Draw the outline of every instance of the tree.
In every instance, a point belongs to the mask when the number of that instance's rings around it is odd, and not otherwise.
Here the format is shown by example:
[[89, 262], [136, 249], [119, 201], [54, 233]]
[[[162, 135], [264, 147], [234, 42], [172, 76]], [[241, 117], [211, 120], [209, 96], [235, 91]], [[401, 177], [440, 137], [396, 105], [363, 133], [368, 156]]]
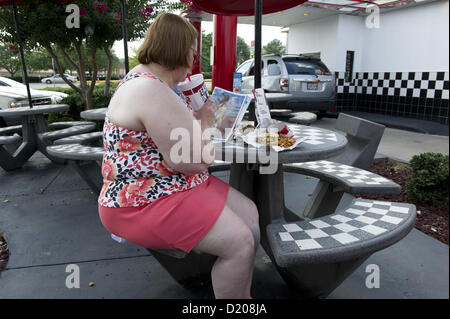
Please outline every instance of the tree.
[[236, 62], [236, 66], [238, 66], [243, 62], [249, 59], [250, 57], [250, 47], [244, 40], [244, 39], [238, 36], [237, 39], [237, 43]]
[[[109, 95], [110, 81], [114, 59], [111, 49], [115, 41], [122, 39], [122, 28], [120, 16], [121, 6], [121, 0], [107, 0], [103, 2], [88, 0], [78, 0], [79, 15], [77, 14], [77, 10], [70, 12], [65, 11], [70, 4], [56, 3], [49, 2], [38, 5], [39, 0], [30, 0], [30, 5], [18, 7], [21, 34], [24, 47], [28, 50], [40, 47], [44, 47], [54, 60], [58, 73], [63, 76], [64, 70], [63, 61], [76, 70], [80, 81], [80, 87], [73, 84], [64, 77], [64, 81], [78, 93], [87, 109], [92, 108], [92, 96], [95, 86], [101, 58], [101, 50], [106, 56], [107, 63], [106, 70], [107, 74], [104, 94]], [[173, 3], [162, 0], [134, 0], [126, 2], [128, 39], [132, 41], [143, 37], [151, 22], [161, 11], [173, 11], [182, 6], [180, 2]], [[11, 6], [2, 6], [0, 10], [0, 31], [3, 36], [3, 41], [17, 46], [16, 33]], [[92, 73], [92, 82], [88, 85], [85, 71], [90, 69]], [[79, 27], [70, 28], [66, 22], [70, 25], [77, 21], [76, 16], [79, 16]], [[73, 57], [69, 52], [74, 52]]]
[[13, 45], [1, 44], [0, 45], [0, 67], [1, 67], [7, 70], [11, 75], [11, 78], [20, 68], [20, 62], [18, 56], [18, 48]]
[[267, 44], [268, 45], [263, 46], [262, 54], [276, 54], [283, 55], [285, 52], [285, 48], [280, 40], [276, 39], [275, 39], [271, 41]]
[[202, 31], [202, 51], [201, 56], [202, 54], [201, 67], [202, 73], [206, 73], [205, 74], [206, 77], [211, 76], [212, 68], [210, 64], [210, 52], [212, 44], [212, 33], [205, 35], [204, 31]]

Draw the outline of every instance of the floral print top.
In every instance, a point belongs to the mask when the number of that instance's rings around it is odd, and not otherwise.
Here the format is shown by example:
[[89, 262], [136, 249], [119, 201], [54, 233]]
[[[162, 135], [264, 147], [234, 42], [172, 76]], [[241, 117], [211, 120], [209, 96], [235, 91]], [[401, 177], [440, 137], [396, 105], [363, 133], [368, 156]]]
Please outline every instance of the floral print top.
[[[176, 171], [168, 166], [158, 148], [146, 131], [133, 131], [113, 124], [106, 116], [103, 129], [103, 140], [105, 151], [102, 163], [103, 186], [98, 199], [100, 205], [106, 207], [136, 207], [145, 205], [162, 197], [170, 195], [176, 192], [187, 190], [199, 185], [208, 179], [209, 175], [207, 169], [203, 173], [188, 176]], [[162, 81], [151, 73], [137, 72], [126, 76], [117, 87], [116, 92], [123, 83], [136, 77], [143, 76]], [[184, 102], [190, 110], [189, 104]]]

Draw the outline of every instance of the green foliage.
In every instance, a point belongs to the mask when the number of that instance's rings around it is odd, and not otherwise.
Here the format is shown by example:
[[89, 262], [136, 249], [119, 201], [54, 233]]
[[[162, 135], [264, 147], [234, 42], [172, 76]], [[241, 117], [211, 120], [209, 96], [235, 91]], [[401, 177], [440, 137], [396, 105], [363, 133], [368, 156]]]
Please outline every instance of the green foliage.
[[[79, 94], [71, 88], [47, 88], [45, 89], [57, 91], [69, 94], [69, 96], [63, 99], [60, 103], [63, 104], [68, 104], [70, 108], [68, 111], [50, 113], [48, 117], [48, 123], [56, 122], [69, 121], [77, 121], [82, 120], [80, 116], [80, 112], [84, 111], [86, 108]], [[104, 96], [104, 83], [98, 83], [94, 89], [93, 96], [93, 108], [99, 108], [108, 107], [110, 100], [112, 95]], [[111, 92], [114, 92], [119, 82], [111, 82]], [[97, 130], [102, 130], [102, 121], [96, 121], [97, 125]]]
[[238, 66], [245, 61], [249, 59], [250, 59], [250, 47], [244, 40], [244, 39], [238, 36], [237, 38], [236, 57], [236, 67]]
[[[201, 54], [202, 58], [201, 63], [201, 70], [205, 77], [206, 78], [211, 78], [212, 67], [210, 64], [210, 53], [211, 47], [213, 44], [212, 33], [207, 34], [207, 36], [202, 30], [202, 50]], [[209, 74], [209, 77], [206, 75]]]
[[274, 39], [262, 48], [262, 54], [276, 54], [283, 55], [285, 52], [285, 48], [280, 40], [276, 39]]
[[410, 200], [417, 203], [423, 203], [438, 206], [442, 206], [448, 204], [449, 189], [448, 185], [449, 179], [449, 156], [438, 153], [431, 153], [429, 152], [414, 156], [410, 162], [413, 172], [412, 178], [408, 181], [407, 190], [407, 195]]

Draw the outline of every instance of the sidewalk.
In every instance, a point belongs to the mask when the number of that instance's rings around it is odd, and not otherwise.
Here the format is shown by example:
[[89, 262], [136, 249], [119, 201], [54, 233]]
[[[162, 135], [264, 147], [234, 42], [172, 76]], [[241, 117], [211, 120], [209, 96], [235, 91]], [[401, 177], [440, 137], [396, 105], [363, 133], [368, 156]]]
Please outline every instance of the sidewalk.
[[[8, 241], [10, 257], [7, 269], [0, 275], [0, 298], [131, 298], [208, 299], [213, 298], [211, 287], [187, 290], [178, 285], [146, 250], [130, 243], [120, 244], [112, 240], [98, 218], [96, 198], [75, 171], [69, 166], [56, 166], [38, 152], [21, 170], [10, 172], [0, 171], [0, 227]], [[414, 229], [408, 236], [396, 244], [373, 255], [365, 262], [330, 295], [328, 299], [391, 298], [449, 298], [449, 251], [448, 246]], [[260, 247], [254, 273], [253, 297], [264, 299], [285, 299], [294, 297], [279, 275], [268, 258]], [[285, 173], [286, 205], [296, 213], [302, 210], [317, 181], [300, 175]], [[387, 129], [381, 145], [382, 154], [408, 160], [406, 151], [389, 144], [397, 139], [425, 143], [426, 135]], [[380, 270], [380, 288], [369, 289], [365, 287], [367, 265], [376, 264]], [[65, 284], [68, 274], [65, 267], [70, 264], [77, 264], [80, 269], [80, 288], [68, 289]], [[445, 145], [448, 153], [448, 136], [445, 140], [431, 139], [433, 147], [439, 148]], [[324, 119], [317, 122], [318, 126], [328, 127], [333, 125], [333, 119]], [[228, 183], [228, 172], [214, 174]], [[415, 148], [410, 150], [408, 154], [416, 153], [423, 145], [415, 142]], [[88, 286], [90, 282], [95, 283], [93, 287]], [[407, 147], [410, 143], [402, 143]]]

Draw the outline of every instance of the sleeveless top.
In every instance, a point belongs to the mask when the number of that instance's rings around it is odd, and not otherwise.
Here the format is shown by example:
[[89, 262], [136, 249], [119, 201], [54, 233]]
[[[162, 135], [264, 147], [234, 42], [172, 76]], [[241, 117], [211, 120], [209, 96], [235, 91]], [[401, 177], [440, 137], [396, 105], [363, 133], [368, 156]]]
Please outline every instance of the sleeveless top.
[[[203, 173], [188, 176], [169, 167], [163, 157], [158, 148], [146, 131], [136, 131], [123, 128], [109, 121], [108, 117], [105, 117], [103, 132], [103, 142], [105, 150], [102, 163], [103, 186], [98, 199], [100, 205], [106, 207], [136, 207], [148, 204], [164, 196], [190, 189], [203, 183], [208, 179], [209, 175], [207, 169]], [[142, 76], [163, 82], [151, 73], [143, 72], [135, 72], [127, 75], [119, 84], [114, 93], [115, 94], [122, 84], [132, 79]], [[185, 105], [191, 110], [191, 106], [182, 99]]]

